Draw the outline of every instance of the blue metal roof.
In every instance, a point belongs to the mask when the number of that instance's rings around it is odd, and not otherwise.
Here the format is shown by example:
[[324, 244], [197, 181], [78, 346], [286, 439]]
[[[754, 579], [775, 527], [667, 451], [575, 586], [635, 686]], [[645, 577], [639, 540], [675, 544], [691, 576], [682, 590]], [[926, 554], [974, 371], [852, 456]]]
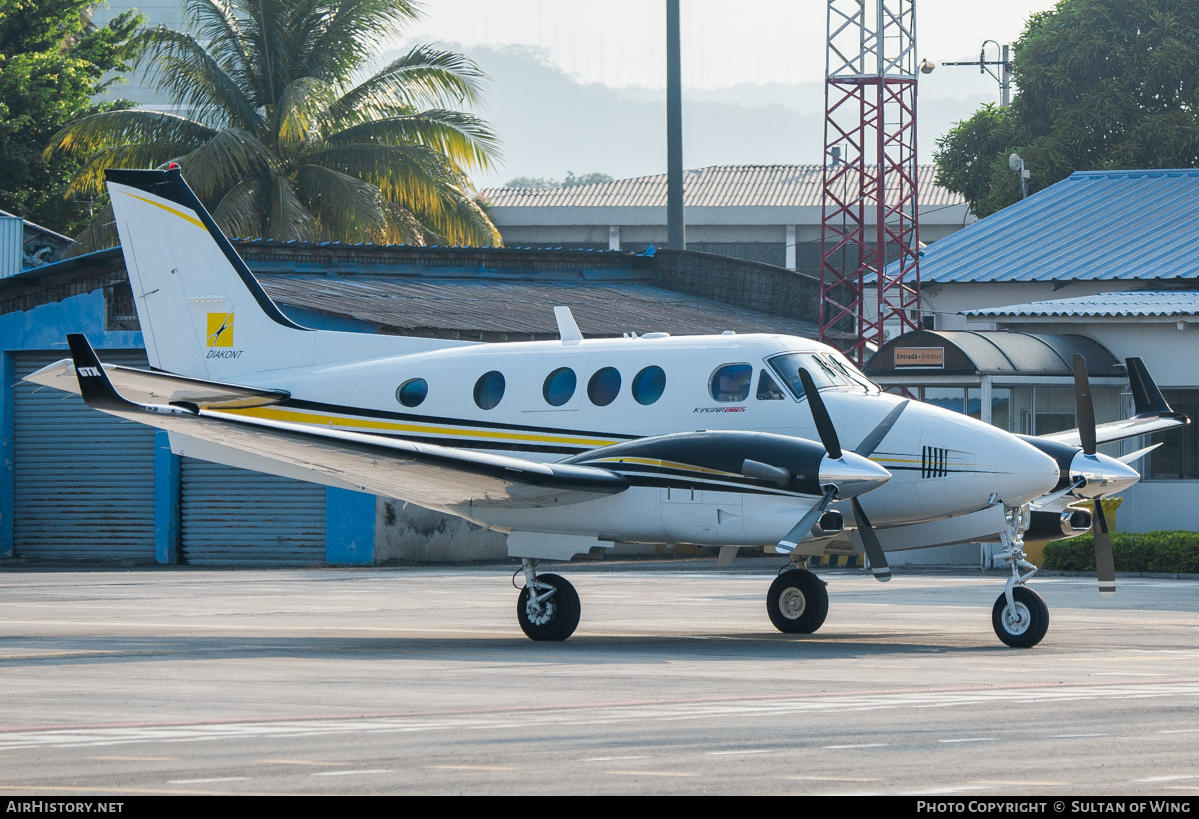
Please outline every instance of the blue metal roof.
[[1199, 278], [1199, 169], [1080, 172], [926, 247], [920, 263], [921, 282], [1190, 279]]
[[973, 317], [1002, 317], [1015, 316], [1038, 317], [1131, 317], [1191, 315], [1199, 314], [1199, 291], [1166, 291], [1145, 290], [1141, 291], [1124, 291], [1063, 299], [1038, 301], [1015, 305], [961, 311], [962, 315]]

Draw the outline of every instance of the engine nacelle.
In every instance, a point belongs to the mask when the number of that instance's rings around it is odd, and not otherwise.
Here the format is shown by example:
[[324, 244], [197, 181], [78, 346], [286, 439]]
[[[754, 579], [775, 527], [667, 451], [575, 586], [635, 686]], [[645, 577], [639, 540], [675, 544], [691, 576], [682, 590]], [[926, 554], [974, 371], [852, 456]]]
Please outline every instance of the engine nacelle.
[[1046, 541], [1062, 539], [1079, 536], [1091, 530], [1092, 522], [1092, 513], [1083, 509], [1068, 508], [1060, 512], [1032, 511], [1030, 524], [1024, 533], [1025, 540]]
[[844, 519], [841, 513], [835, 510], [828, 510], [823, 513], [818, 522], [817, 526], [824, 535], [830, 535], [840, 533], [844, 528]]

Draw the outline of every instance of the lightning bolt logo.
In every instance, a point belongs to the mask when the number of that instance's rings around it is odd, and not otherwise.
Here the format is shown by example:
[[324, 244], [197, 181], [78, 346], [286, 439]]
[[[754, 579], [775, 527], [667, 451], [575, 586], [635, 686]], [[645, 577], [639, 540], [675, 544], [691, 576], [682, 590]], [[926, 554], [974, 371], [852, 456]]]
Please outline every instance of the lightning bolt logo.
[[233, 347], [234, 313], [207, 313], [207, 347], [229, 348]]

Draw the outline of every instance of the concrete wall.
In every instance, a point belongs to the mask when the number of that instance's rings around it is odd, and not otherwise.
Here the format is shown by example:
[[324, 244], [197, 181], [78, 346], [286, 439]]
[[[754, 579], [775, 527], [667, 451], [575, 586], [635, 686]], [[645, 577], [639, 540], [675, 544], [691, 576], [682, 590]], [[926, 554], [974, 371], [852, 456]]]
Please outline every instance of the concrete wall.
[[507, 558], [506, 534], [489, 531], [465, 520], [394, 499], [380, 497], [376, 499], [374, 562], [378, 564], [392, 561], [411, 562], [469, 562]]
[[700, 253], [659, 250], [654, 257], [653, 272], [655, 284], [665, 288], [767, 313], [786, 316], [816, 324], [819, 316], [820, 287], [818, 278], [774, 266]]

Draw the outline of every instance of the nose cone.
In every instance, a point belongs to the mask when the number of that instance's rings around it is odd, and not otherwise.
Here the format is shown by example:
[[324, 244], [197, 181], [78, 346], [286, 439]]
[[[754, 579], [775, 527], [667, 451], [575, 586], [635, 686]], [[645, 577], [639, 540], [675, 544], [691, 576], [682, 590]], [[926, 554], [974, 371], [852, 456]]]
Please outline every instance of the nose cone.
[[1024, 441], [1013, 437], [1000, 448], [996, 462], [996, 480], [998, 497], [1008, 506], [1019, 506], [1032, 501], [1052, 491], [1060, 479], [1060, 471], [1055, 460]]
[[891, 479], [891, 473], [869, 459], [848, 451], [842, 451], [842, 458], [834, 460], [825, 455], [819, 467], [819, 486], [824, 487], [832, 484], [837, 486], [837, 497], [842, 500], [852, 498], [878, 488]]
[[1102, 454], [1088, 455], [1080, 452], [1072, 460], [1070, 470], [1072, 482], [1084, 477], [1086, 483], [1075, 490], [1073, 494], [1088, 499], [1114, 494], [1130, 487], [1140, 479], [1140, 475], [1129, 466], [1113, 458]]

